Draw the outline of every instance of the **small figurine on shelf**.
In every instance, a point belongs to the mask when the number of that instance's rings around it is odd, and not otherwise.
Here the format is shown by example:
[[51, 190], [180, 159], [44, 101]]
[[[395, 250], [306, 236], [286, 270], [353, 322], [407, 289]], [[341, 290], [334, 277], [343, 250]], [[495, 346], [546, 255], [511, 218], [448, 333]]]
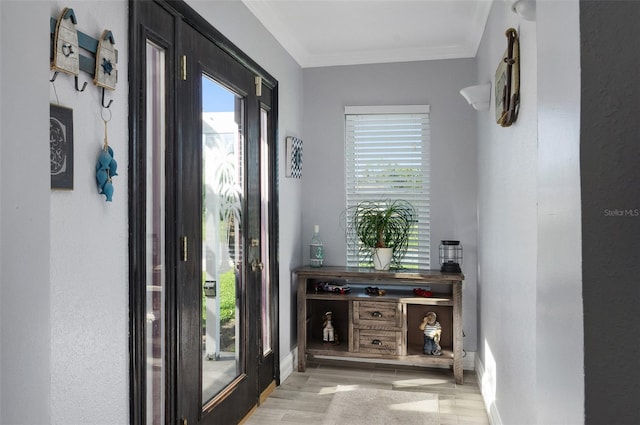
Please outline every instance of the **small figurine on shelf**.
[[378, 288], [379, 287], [370, 287], [370, 286], [365, 288], [367, 294], [372, 295], [379, 296], [383, 296], [386, 294], [386, 290]]
[[338, 343], [337, 333], [335, 331], [332, 320], [332, 312], [326, 312], [323, 316], [323, 343], [327, 343], [336, 344]]
[[441, 335], [441, 326], [437, 320], [437, 316], [435, 312], [428, 312], [423, 319], [422, 323], [420, 324], [419, 329], [424, 332], [424, 341], [423, 354], [430, 355], [440, 356], [442, 353], [441, 347], [439, 343]]

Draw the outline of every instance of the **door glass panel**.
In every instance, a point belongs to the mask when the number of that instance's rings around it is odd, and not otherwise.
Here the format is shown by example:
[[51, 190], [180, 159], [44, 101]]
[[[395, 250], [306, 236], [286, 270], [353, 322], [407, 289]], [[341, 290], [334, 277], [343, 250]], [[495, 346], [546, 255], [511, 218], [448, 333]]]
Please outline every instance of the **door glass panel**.
[[202, 403], [205, 404], [241, 374], [241, 320], [244, 316], [239, 309], [239, 289], [241, 285], [243, 257], [242, 248], [242, 225], [241, 216], [244, 190], [243, 171], [243, 120], [243, 99], [206, 76], [202, 76], [202, 140], [203, 144], [202, 167], [203, 176], [202, 283], [203, 287], [202, 306], [203, 339], [202, 348]]
[[269, 255], [269, 226], [270, 220], [269, 216], [270, 194], [270, 183], [269, 168], [270, 156], [269, 158], [268, 124], [269, 112], [265, 109], [261, 107], [260, 116], [260, 159], [261, 201], [261, 257], [263, 265], [261, 280], [261, 294], [262, 352], [264, 356], [271, 352], [271, 309], [270, 296], [271, 288], [270, 284]]
[[146, 45], [146, 103], [147, 107], [146, 126], [146, 295], [146, 327], [145, 331], [146, 347], [146, 424], [158, 424], [165, 423], [164, 407], [166, 398], [165, 389], [165, 302], [166, 286], [164, 265], [165, 259], [165, 148], [166, 141], [165, 128], [165, 50], [148, 41]]

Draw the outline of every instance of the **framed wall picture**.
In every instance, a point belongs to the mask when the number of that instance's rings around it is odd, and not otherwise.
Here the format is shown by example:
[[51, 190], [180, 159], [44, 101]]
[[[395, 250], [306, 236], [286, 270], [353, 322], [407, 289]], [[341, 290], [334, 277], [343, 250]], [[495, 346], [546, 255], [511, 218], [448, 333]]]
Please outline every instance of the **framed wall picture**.
[[73, 109], [62, 107], [58, 105], [50, 104], [50, 163], [51, 189], [62, 189], [73, 190]]
[[295, 178], [302, 178], [303, 141], [302, 140], [294, 137], [286, 137], [286, 177]]

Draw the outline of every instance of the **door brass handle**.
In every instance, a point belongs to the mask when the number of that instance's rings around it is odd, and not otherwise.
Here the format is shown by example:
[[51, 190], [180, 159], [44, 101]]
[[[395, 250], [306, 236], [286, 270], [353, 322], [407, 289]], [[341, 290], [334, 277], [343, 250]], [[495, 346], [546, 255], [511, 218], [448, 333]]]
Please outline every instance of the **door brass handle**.
[[260, 271], [262, 271], [264, 267], [263, 263], [259, 261], [256, 259], [254, 259], [251, 264], [251, 268], [253, 272]]

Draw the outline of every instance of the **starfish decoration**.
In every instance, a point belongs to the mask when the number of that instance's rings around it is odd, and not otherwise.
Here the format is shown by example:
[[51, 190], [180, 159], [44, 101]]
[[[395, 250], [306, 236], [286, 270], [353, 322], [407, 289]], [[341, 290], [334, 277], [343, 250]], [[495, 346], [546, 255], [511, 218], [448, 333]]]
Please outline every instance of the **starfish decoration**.
[[105, 73], [109, 75], [111, 75], [111, 71], [113, 70], [113, 66], [110, 60], [108, 60], [105, 58], [103, 58], [103, 62], [101, 65], [104, 70]]

